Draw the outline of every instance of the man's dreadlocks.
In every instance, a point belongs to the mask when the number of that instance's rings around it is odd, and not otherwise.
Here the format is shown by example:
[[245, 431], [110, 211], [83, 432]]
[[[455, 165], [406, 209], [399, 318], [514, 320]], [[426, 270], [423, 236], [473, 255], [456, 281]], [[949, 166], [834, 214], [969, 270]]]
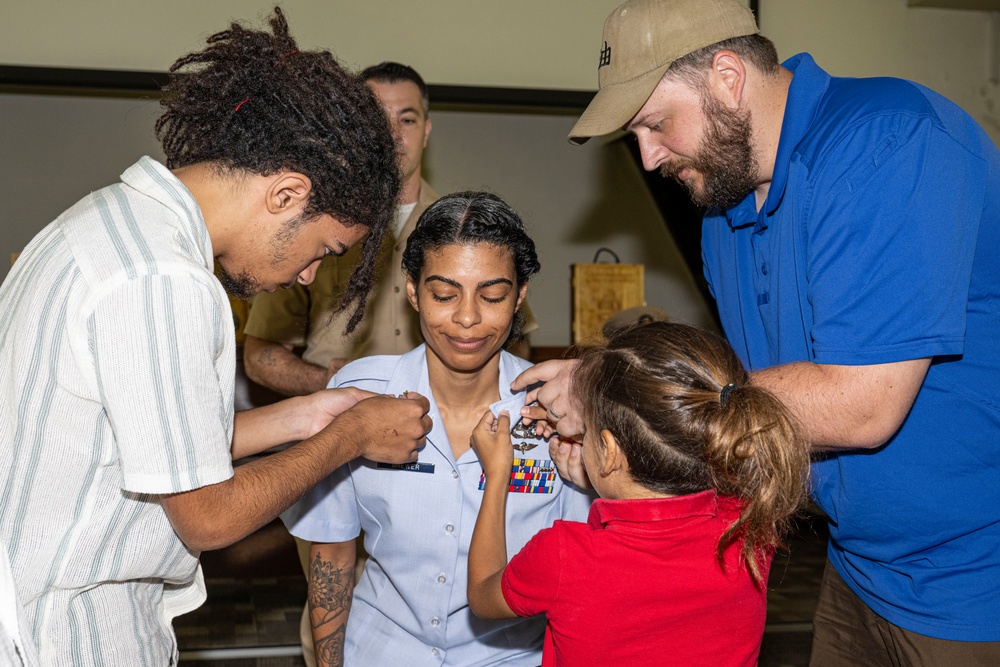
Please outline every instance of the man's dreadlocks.
[[208, 37], [206, 49], [180, 58], [169, 68], [172, 75], [160, 104], [166, 109], [156, 124], [156, 133], [164, 148], [169, 169], [209, 161], [223, 170], [243, 171], [266, 176], [283, 171], [299, 172], [310, 178], [313, 187], [305, 211], [308, 217], [326, 213], [348, 226], [359, 224], [370, 228], [361, 248], [361, 258], [341, 299], [340, 310], [356, 304], [346, 330], [352, 332], [363, 316], [367, 297], [374, 284], [374, 267], [383, 236], [396, 207], [400, 182], [393, 132], [378, 101], [362, 78], [344, 69], [329, 51], [298, 51], [281, 8], [275, 7], [270, 23], [273, 34], [247, 28], [235, 22], [226, 30]]

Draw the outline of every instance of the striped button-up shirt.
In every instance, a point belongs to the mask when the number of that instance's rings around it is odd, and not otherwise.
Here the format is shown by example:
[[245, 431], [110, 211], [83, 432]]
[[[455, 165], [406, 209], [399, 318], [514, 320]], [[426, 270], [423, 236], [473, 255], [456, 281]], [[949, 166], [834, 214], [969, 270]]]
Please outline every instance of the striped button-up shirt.
[[7, 548], [18, 596], [43, 665], [165, 665], [177, 662], [171, 619], [202, 604], [205, 594], [197, 554], [188, 550], [174, 532], [156, 496], [193, 489], [232, 477], [230, 453], [235, 355], [234, 327], [226, 294], [213, 275], [213, 254], [206, 226], [191, 194], [166, 168], [146, 157], [122, 174], [122, 182], [90, 194], [48, 226], [24, 250], [0, 290], [0, 541]]

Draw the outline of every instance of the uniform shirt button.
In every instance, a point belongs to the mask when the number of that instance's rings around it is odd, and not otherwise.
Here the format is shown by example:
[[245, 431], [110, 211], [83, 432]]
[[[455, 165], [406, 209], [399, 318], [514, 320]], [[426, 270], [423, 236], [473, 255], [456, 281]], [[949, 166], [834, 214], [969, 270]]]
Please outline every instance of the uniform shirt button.
[[767, 267], [766, 263], [762, 263], [761, 267], [761, 271], [762, 275], [766, 276], [767, 274]]
[[433, 648], [431, 652], [434, 657], [438, 657], [440, 654], [440, 652], [438, 648]]
[[446, 583], [447, 579], [445, 575], [442, 572], [437, 578], [438, 583], [442, 584]]
[[394, 288], [394, 292], [397, 293], [401, 292], [400, 291], [400, 287], [399, 286], [395, 286]]
[[459, 475], [458, 471], [453, 469], [451, 472], [451, 476], [455, 479], [456, 479], [460, 476]]
[[401, 335], [401, 333], [400, 329], [396, 329], [395, 331], [395, 335], [397, 336]]
[[445, 527], [446, 532], [450, 533], [454, 533], [455, 528], [453, 524], [449, 523]]
[[437, 627], [440, 625], [440, 621], [437, 617], [433, 617], [430, 622], [432, 627]]

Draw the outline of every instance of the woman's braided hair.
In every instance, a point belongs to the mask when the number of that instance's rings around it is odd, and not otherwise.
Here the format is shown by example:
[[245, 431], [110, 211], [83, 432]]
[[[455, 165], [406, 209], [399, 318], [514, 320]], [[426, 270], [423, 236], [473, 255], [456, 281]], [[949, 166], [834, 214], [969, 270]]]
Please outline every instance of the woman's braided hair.
[[211, 35], [204, 50], [186, 55], [170, 66], [171, 78], [160, 104], [166, 109], [156, 122], [156, 133], [164, 148], [169, 169], [200, 163], [214, 163], [220, 170], [269, 175], [289, 170], [309, 177], [313, 187], [304, 212], [308, 218], [325, 213], [347, 226], [362, 225], [370, 229], [361, 247], [361, 258], [341, 299], [340, 310], [356, 304], [346, 330], [353, 331], [363, 316], [366, 299], [374, 284], [374, 269], [381, 242], [397, 205], [400, 183], [394, 136], [380, 103], [361, 77], [344, 69], [329, 51], [298, 51], [282, 10], [276, 6], [270, 19], [271, 33], [247, 28], [234, 21], [227, 30]]
[[[533, 240], [527, 234], [523, 221], [513, 208], [495, 194], [481, 191], [463, 191], [442, 197], [423, 212], [408, 239], [402, 258], [402, 271], [415, 283], [419, 283], [427, 254], [447, 246], [487, 244], [509, 255], [514, 266], [518, 290], [524, 285], [541, 269]], [[514, 316], [506, 344], [519, 341], [523, 338], [522, 330], [526, 317], [520, 308]]]

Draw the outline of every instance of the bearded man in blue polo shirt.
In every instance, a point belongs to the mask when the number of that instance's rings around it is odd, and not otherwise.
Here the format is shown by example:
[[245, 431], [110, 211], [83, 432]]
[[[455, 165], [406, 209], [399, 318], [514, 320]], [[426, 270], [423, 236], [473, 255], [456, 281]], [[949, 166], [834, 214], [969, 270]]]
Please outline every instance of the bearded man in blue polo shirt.
[[[986, 133], [956, 105], [916, 83], [893, 79], [832, 78], [805, 53], [779, 64], [773, 44], [759, 35], [752, 15], [739, 0], [633, 0], [615, 9], [604, 26], [599, 72], [600, 90], [569, 136], [576, 142], [624, 128], [637, 138], [644, 165], [684, 184], [695, 202], [708, 208], [702, 225], [705, 274], [718, 305], [726, 335], [759, 384], [772, 390], [797, 414], [817, 453], [813, 473], [814, 496], [830, 522], [829, 560], [815, 622], [812, 665], [1000, 664], [1000, 353], [995, 349], [1000, 333], [1000, 154]], [[515, 384], [548, 380], [536, 395], [543, 407], [525, 411], [555, 424], [561, 434], [581, 432], [578, 411], [566, 392], [572, 363], [536, 366]]]

